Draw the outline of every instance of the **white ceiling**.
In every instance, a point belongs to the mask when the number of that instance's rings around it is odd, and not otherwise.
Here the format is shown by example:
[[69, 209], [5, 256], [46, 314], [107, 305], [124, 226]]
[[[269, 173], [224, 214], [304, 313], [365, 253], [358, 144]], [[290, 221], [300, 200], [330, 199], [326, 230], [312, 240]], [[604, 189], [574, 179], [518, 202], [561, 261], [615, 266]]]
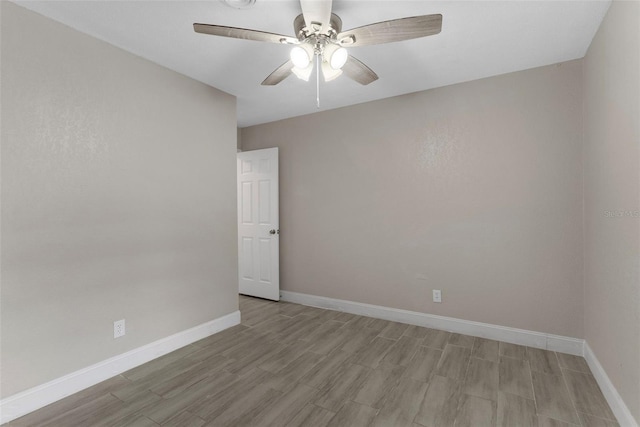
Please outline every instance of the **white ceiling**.
[[[333, 12], [341, 16], [344, 30], [376, 22], [417, 15], [439, 13], [443, 15], [442, 32], [436, 36], [383, 45], [352, 48], [349, 52], [375, 70], [380, 79], [365, 87], [343, 76], [320, 86], [321, 110], [330, 109], [583, 57], [610, 4], [610, 0], [590, 1], [470, 1], [334, 0]], [[251, 9], [235, 9], [218, 0], [201, 1], [17, 1], [20, 5], [233, 95], [238, 99], [238, 126], [243, 127], [318, 111], [315, 105], [315, 81], [305, 82], [291, 76], [275, 87], [260, 86], [263, 79], [288, 59], [289, 46], [195, 34], [191, 25], [195, 22], [250, 28], [293, 36], [293, 20], [301, 12], [298, 0], [258, 0]]]

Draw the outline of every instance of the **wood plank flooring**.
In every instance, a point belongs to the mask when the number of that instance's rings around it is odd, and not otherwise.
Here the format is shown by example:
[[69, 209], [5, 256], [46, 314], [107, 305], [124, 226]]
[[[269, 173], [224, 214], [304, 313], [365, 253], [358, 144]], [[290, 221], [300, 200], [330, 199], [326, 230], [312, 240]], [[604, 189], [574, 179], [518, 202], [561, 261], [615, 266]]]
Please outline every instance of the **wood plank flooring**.
[[616, 420], [583, 358], [415, 326], [293, 304], [240, 297], [242, 323], [96, 385], [12, 422], [8, 426], [100, 426], [137, 427], [160, 426], [350, 426], [430, 427], [465, 426], [617, 426]]

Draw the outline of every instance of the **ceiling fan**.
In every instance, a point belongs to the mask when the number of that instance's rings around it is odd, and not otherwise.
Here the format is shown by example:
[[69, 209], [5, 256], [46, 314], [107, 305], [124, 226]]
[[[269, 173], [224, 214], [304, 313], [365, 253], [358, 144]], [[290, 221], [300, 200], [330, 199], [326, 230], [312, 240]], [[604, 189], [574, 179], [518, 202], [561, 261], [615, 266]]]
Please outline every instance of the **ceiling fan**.
[[436, 14], [410, 17], [380, 22], [363, 26], [342, 32], [342, 20], [332, 12], [332, 0], [300, 0], [302, 13], [295, 18], [294, 23], [295, 37], [254, 30], [217, 25], [193, 23], [195, 32], [204, 34], [258, 41], [295, 45], [290, 53], [290, 59], [275, 70], [260, 84], [265, 85], [276, 85], [293, 73], [299, 78], [308, 81], [313, 69], [314, 59], [325, 80], [330, 81], [343, 74], [361, 84], [366, 85], [378, 79], [377, 74], [363, 63], [348, 53], [346, 48], [373, 45], [407, 40], [437, 34], [441, 31], [442, 15]]

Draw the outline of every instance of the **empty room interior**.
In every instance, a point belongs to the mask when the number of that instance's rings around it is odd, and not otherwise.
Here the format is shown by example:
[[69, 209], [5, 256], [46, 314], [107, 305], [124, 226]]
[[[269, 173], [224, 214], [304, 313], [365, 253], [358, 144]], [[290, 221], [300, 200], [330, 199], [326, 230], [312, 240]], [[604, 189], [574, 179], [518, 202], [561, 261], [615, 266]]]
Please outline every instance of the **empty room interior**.
[[484, 426], [637, 426], [640, 421], [640, 1], [400, 1], [377, 0], [33, 1], [0, 1], [1, 212], [0, 291], [0, 424], [11, 426], [407, 426], [411, 427]]

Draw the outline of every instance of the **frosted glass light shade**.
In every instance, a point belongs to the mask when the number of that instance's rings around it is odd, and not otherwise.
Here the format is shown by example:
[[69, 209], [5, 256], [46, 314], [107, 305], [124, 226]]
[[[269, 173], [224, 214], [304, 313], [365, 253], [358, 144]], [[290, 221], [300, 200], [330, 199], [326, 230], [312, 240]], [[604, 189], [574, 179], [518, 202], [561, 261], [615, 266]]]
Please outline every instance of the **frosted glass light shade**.
[[297, 46], [291, 50], [290, 55], [291, 60], [296, 68], [302, 69], [306, 69], [310, 62], [310, 58], [306, 50], [301, 47]]
[[334, 51], [330, 58], [330, 66], [335, 70], [341, 69], [347, 61], [348, 57], [348, 51], [344, 48], [340, 47]]
[[337, 70], [341, 69], [344, 65], [348, 59], [348, 53], [346, 49], [336, 44], [327, 44], [323, 50], [323, 60], [329, 64], [332, 69]]
[[306, 68], [302, 68], [294, 67], [292, 71], [298, 78], [305, 81], [309, 81], [309, 79], [313, 69], [313, 64], [309, 63]]
[[333, 80], [340, 76], [342, 74], [342, 70], [340, 69], [335, 69], [330, 66], [330, 64], [325, 61], [323, 61], [321, 65], [322, 71], [323, 76], [325, 81], [328, 82]]

